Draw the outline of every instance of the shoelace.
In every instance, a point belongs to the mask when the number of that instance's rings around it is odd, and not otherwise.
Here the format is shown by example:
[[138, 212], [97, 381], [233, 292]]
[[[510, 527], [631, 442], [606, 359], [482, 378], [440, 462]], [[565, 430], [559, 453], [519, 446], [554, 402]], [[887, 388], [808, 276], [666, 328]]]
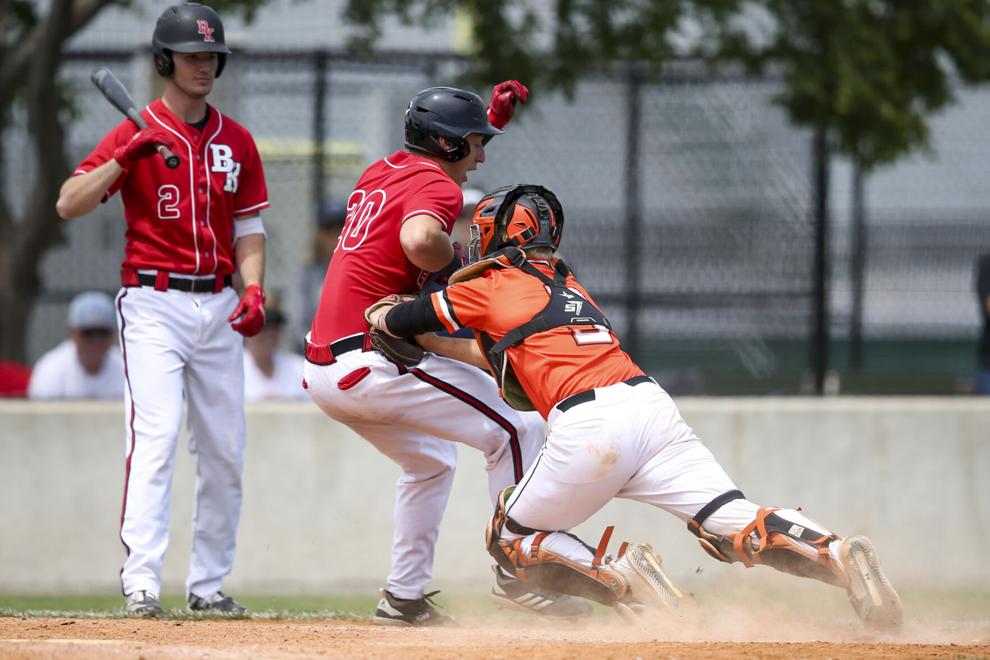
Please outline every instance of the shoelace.
[[440, 593], [440, 590], [435, 590], [435, 591], [424, 594], [422, 598], [423, 602], [431, 607], [435, 608], [439, 607], [437, 603], [433, 600], [433, 597]]

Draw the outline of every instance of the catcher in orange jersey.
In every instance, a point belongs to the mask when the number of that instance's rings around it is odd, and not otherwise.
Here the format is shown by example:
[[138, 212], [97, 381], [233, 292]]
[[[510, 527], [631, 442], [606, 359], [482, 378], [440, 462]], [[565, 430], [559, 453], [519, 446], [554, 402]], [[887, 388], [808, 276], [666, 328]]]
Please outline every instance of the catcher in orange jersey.
[[453, 332], [467, 326], [475, 332], [475, 341], [422, 335], [418, 340], [426, 348], [488, 369], [498, 381], [503, 398], [516, 409], [537, 409], [549, 422], [549, 434], [541, 454], [517, 486], [503, 490], [487, 532], [488, 550], [504, 570], [544, 588], [587, 598], [616, 607], [620, 614], [629, 615], [642, 608], [675, 606], [682, 595], [663, 572], [659, 556], [647, 544], [622, 545], [614, 558], [605, 554], [611, 527], [595, 549], [565, 531], [589, 518], [615, 496], [641, 501], [678, 515], [712, 557], [749, 566], [759, 563], [846, 589], [858, 616], [867, 627], [888, 631], [901, 627], [901, 601], [884, 574], [871, 541], [860, 535], [841, 537], [794, 509], [763, 507], [747, 499], [683, 419], [669, 395], [625, 354], [605, 315], [556, 254], [565, 218], [555, 195], [541, 186], [521, 185], [498, 189], [481, 200], [474, 212], [469, 264], [452, 275], [449, 288], [422, 299], [377, 307], [369, 314], [372, 325], [394, 337], [411, 337], [443, 329]]

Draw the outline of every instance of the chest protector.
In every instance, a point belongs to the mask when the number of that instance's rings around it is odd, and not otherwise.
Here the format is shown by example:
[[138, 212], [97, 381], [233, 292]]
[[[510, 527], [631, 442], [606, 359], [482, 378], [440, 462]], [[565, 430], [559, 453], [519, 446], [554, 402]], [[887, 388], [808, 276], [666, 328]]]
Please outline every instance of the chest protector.
[[561, 259], [556, 262], [552, 279], [544, 274], [527, 261], [525, 253], [517, 247], [508, 247], [460, 270], [450, 278], [450, 283], [472, 279], [492, 268], [517, 268], [541, 281], [550, 296], [546, 306], [528, 321], [506, 333], [502, 340], [496, 341], [486, 333], [479, 333], [484, 354], [499, 385], [501, 395], [510, 406], [519, 411], [532, 411], [536, 409], [525, 393], [507, 357], [508, 349], [521, 343], [530, 336], [559, 327], [579, 325], [601, 327], [611, 330], [611, 325], [601, 310], [577, 291], [564, 285], [571, 271]]

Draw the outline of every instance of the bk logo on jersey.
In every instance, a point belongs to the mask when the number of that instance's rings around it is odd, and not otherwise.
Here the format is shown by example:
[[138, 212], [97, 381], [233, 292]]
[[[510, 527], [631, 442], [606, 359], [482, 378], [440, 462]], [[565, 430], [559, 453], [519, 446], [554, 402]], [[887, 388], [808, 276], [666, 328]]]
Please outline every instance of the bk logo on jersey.
[[209, 24], [207, 20], [197, 20], [198, 32], [199, 34], [203, 35], [203, 42], [213, 43], [215, 40], [213, 36], [214, 30]]
[[223, 191], [236, 193], [238, 186], [238, 179], [241, 167], [240, 163], [233, 160], [233, 151], [228, 145], [220, 144], [210, 144], [211, 154], [211, 171], [222, 173], [226, 173], [226, 180]]

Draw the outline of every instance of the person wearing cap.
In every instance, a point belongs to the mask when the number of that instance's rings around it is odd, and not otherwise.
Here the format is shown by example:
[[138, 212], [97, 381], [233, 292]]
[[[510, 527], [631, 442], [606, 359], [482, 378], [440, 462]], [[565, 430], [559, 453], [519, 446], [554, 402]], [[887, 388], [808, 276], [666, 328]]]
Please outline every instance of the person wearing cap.
[[116, 316], [112, 299], [104, 292], [91, 291], [78, 294], [70, 303], [68, 315], [68, 339], [41, 357], [33, 369], [28, 387], [28, 397], [32, 399], [115, 399], [123, 397], [123, 364], [116, 342]]
[[316, 223], [312, 236], [310, 253], [306, 262], [301, 265], [298, 275], [296, 286], [288, 291], [286, 303], [289, 314], [288, 327], [292, 347], [301, 354], [305, 348], [305, 336], [316, 313], [329, 259], [335, 249], [347, 216], [346, 204], [340, 200], [328, 200], [323, 202], [315, 219]]
[[302, 400], [309, 398], [302, 386], [302, 377], [304, 360], [302, 356], [279, 349], [279, 344], [287, 318], [277, 306], [269, 304], [266, 314], [266, 324], [260, 333], [245, 340], [244, 373], [245, 401], [250, 402], [269, 400]]

